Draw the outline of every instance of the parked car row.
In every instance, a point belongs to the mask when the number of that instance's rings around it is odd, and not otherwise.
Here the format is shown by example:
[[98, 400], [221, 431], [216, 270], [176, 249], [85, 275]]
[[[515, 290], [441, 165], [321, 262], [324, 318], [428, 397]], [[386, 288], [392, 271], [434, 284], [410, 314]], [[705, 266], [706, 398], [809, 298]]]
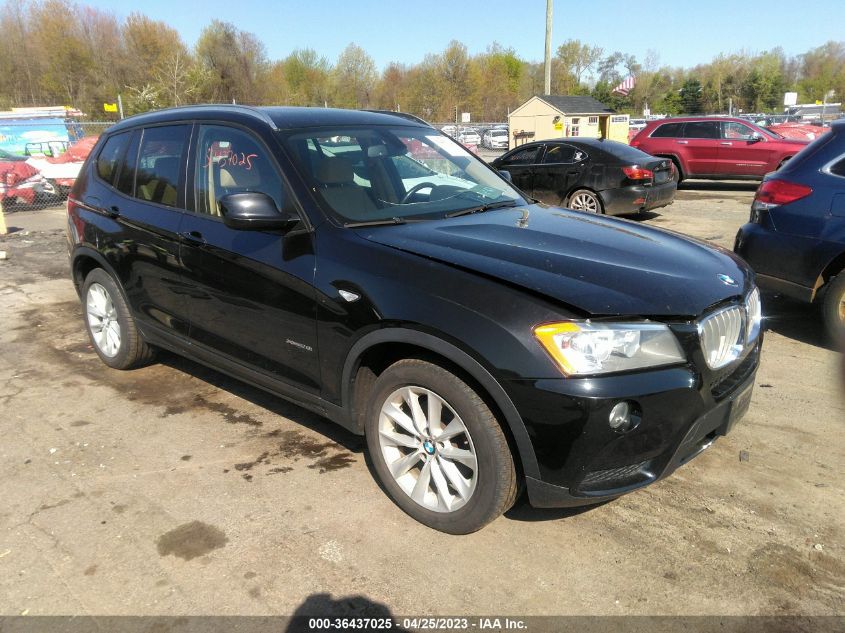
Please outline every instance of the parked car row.
[[465, 126], [445, 125], [440, 128], [442, 132], [453, 138], [462, 144], [471, 148], [475, 146], [480, 146], [489, 149], [507, 149], [508, 145], [508, 128], [507, 124], [498, 124], [491, 127], [483, 126]]

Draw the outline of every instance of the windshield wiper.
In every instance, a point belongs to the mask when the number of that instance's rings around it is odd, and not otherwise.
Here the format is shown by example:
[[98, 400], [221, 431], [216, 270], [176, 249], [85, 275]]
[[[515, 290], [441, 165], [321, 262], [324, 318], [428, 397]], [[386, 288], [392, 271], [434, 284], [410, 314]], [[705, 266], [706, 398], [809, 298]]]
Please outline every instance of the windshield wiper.
[[472, 214], [478, 212], [482, 212], [498, 208], [511, 207], [518, 206], [517, 201], [511, 200], [505, 200], [507, 201], [493, 202], [449, 213], [444, 216], [446, 218], [452, 218]]
[[403, 224], [407, 222], [403, 218], [397, 217], [390, 218], [367, 221], [353, 222], [348, 222], [343, 225], [346, 227], [365, 227], [370, 226], [393, 225]]

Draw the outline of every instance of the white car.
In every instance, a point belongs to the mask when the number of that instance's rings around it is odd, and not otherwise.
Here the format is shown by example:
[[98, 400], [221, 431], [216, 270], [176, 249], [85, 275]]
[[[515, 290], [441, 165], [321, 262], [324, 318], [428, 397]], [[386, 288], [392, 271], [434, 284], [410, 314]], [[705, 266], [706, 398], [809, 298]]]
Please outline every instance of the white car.
[[478, 133], [473, 130], [464, 130], [459, 133], [457, 139], [461, 144], [466, 145], [480, 145], [481, 139], [478, 134]]
[[646, 126], [647, 122], [645, 119], [629, 119], [629, 128], [638, 131], [642, 130]]
[[492, 149], [507, 149], [509, 145], [509, 135], [507, 129], [495, 128], [486, 131], [482, 140], [482, 146]]

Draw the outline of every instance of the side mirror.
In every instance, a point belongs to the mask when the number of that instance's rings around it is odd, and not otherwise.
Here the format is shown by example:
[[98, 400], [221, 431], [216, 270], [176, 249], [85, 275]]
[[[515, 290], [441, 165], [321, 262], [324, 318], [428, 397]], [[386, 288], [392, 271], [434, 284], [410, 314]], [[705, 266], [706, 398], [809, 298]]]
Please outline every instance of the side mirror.
[[286, 230], [291, 228], [300, 221], [297, 216], [279, 211], [273, 199], [266, 194], [259, 192], [243, 192], [225, 195], [218, 202], [218, 207], [222, 215], [225, 225], [231, 228], [241, 230]]
[[756, 133], [753, 133], [749, 139], [748, 139], [751, 144], [759, 142], [763, 140], [763, 136], [758, 133], [754, 132]]
[[508, 171], [504, 170], [498, 170], [499, 175], [504, 179], [510, 183], [512, 183], [512, 177], [510, 173]]

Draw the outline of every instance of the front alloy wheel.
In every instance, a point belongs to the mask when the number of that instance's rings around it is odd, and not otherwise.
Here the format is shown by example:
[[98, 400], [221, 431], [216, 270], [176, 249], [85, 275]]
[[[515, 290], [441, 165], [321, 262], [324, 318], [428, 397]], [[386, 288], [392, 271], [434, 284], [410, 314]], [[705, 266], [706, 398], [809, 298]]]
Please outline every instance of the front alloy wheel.
[[474, 447], [469, 432], [461, 419], [442, 397], [427, 389], [417, 386], [408, 386], [396, 390], [387, 399], [382, 407], [379, 423], [379, 441], [383, 458], [396, 483], [415, 502], [423, 507], [436, 512], [451, 512], [465, 505], [476, 488], [478, 465]]
[[410, 358], [398, 361], [383, 371], [372, 385], [364, 422], [367, 445], [373, 469], [385, 490], [399, 507], [416, 520], [432, 528], [454, 534], [465, 534], [476, 531], [513, 506], [517, 493], [516, 467], [504, 430], [482, 396], [457, 375], [441, 366], [422, 359]]

